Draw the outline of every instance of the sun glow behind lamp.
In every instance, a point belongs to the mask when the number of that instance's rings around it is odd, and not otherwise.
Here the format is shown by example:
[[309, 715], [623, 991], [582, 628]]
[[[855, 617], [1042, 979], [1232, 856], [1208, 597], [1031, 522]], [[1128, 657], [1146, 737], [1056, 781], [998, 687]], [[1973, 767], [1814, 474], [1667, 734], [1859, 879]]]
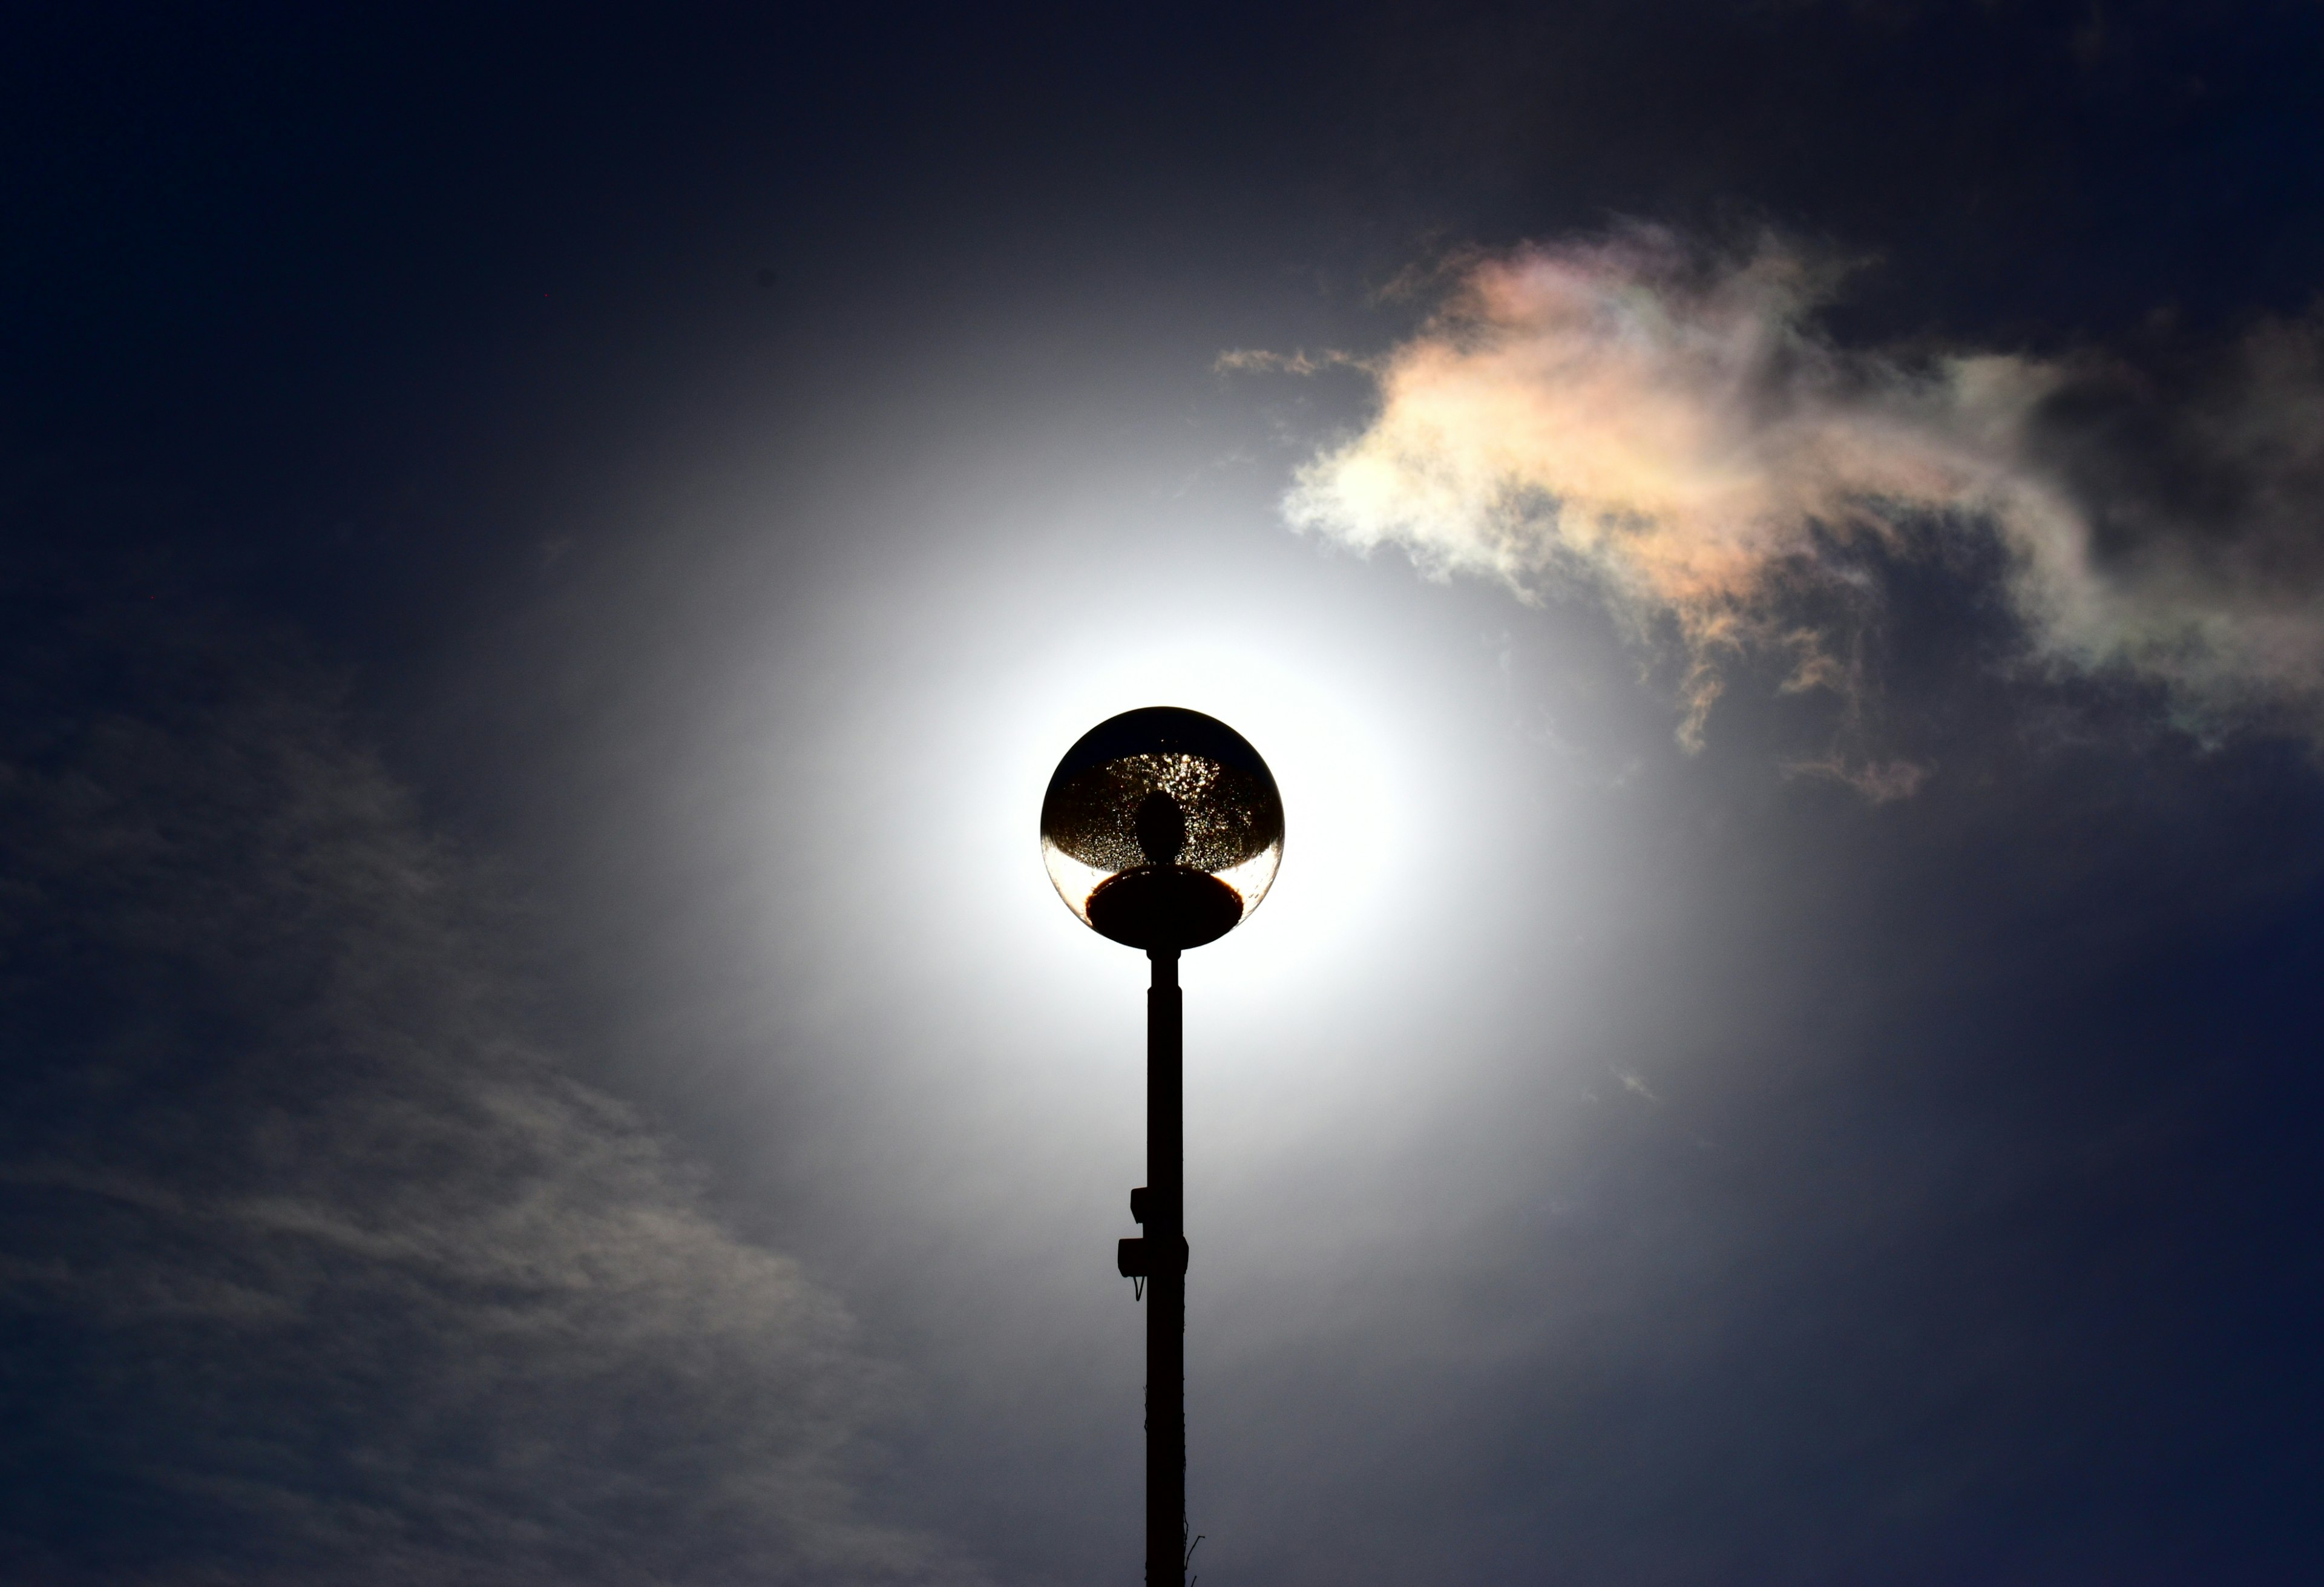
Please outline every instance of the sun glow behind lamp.
[[1083, 922], [1113, 941], [1146, 951], [1153, 965], [1148, 1001], [1148, 1185], [1131, 1192], [1131, 1211], [1145, 1236], [1119, 1241], [1118, 1269], [1146, 1283], [1147, 1301], [1147, 1587], [1184, 1583], [1188, 1551], [1185, 1511], [1184, 1305], [1188, 1248], [1184, 1236], [1182, 1007], [1176, 971], [1179, 953], [1219, 939], [1256, 909], [1272, 882], [1282, 853], [1283, 819], [1279, 797], [1266, 762], [1242, 736], [1212, 717], [1176, 707], [1148, 707], [1112, 717], [1084, 734], [1061, 760], [1047, 787], [1040, 820], [1043, 858], [1060, 895]]

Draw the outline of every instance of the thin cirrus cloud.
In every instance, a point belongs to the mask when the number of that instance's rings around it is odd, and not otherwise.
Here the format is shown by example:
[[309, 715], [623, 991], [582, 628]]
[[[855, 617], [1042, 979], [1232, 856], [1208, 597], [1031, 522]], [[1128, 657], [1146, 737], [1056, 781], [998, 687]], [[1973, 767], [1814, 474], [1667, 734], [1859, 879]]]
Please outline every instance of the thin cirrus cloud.
[[[893, 1371], [859, 1347], [845, 1306], [790, 1259], [737, 1237], [706, 1204], [696, 1173], [645, 1120], [579, 1078], [530, 1034], [525, 992], [492, 946], [506, 924], [471, 866], [426, 829], [408, 796], [350, 736], [324, 690], [278, 658], [219, 661], [216, 641], [168, 657], [162, 678], [54, 742], [0, 745], [0, 963], [13, 984], [0, 1210], [14, 1236], [0, 1271], [0, 1329], [11, 1341], [12, 1421], [26, 1445], [63, 1453], [12, 1481], [18, 1507], [0, 1554], [11, 1579], [146, 1582], [630, 1582], [710, 1576], [960, 1585], [981, 1578], [925, 1534], [882, 1521], [861, 1500], [878, 1433], [895, 1413]], [[101, 1516], [75, 1498], [89, 1477], [108, 1472]]]
[[[1954, 552], [1993, 549], [2028, 658], [2052, 671], [2125, 680], [2157, 690], [2181, 724], [2209, 734], [2255, 723], [2313, 737], [2324, 730], [2324, 340], [2315, 321], [2263, 321], [2211, 367], [2170, 390], [2105, 358], [1957, 350], [1929, 357], [1839, 346], [1816, 320], [1846, 266], [1775, 238], [1741, 255], [1715, 256], [1644, 227], [1605, 238], [1471, 257], [1418, 332], [1379, 357], [1231, 351], [1221, 369], [1312, 374], [1336, 364], [1358, 369], [1376, 388], [1370, 422], [1300, 468], [1282, 506], [1289, 523], [1362, 550], [1398, 546], [1431, 574], [1492, 577], [1530, 601], [1557, 587], [1594, 591], [1640, 636], [1674, 634], [1685, 657], [1681, 741], [1697, 747], [1730, 664], [1750, 655], [1782, 659], [1788, 689], [1830, 688], [1862, 703], [1853, 641], [1878, 614], [1882, 560], [1976, 564]], [[1834, 770], [1877, 799], [1911, 793], [1920, 772], [1904, 762]]]

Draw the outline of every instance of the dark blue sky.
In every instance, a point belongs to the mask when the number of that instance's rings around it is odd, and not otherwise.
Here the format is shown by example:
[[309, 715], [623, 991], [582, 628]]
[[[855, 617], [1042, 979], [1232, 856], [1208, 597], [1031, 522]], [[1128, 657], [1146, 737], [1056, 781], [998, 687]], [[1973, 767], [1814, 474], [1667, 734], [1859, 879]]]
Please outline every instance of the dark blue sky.
[[[1895, 5], [1359, 6], [1028, 12], [131, 10], [16, 16], [0, 71], [0, 1576], [29, 1582], [1085, 1582], [1138, 1569], [1139, 1315], [1110, 1263], [1139, 1166], [1139, 963], [1084, 933], [1046, 891], [1031, 826], [1054, 758], [1095, 720], [1166, 697], [1232, 722], [1276, 766], [1290, 836], [1267, 910], [1187, 963], [1192, 1508], [1206, 1580], [1250, 1582], [2294, 1583], [2319, 1574], [2319, 952], [2324, 952], [2324, 13], [2314, 7]], [[1749, 502], [1745, 570], [1688, 581]], [[1498, 494], [1410, 505], [1487, 457]]]

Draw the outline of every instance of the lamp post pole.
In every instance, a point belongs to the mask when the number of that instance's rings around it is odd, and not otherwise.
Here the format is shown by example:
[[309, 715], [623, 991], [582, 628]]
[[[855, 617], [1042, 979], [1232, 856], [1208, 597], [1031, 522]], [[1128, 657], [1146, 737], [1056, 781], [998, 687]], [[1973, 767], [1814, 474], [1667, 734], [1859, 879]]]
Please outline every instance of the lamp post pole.
[[1177, 971], [1181, 952], [1216, 941], [1247, 918], [1271, 886], [1283, 846], [1283, 810], [1272, 774], [1250, 743], [1217, 719], [1176, 707], [1154, 706], [1121, 713], [1084, 734], [1058, 762], [1044, 797], [1040, 823], [1043, 861], [1062, 900], [1084, 923], [1111, 941], [1147, 952], [1152, 966], [1148, 1008], [1148, 1185], [1131, 1190], [1130, 1210], [1143, 1234], [1116, 1242], [1120, 1275], [1144, 1281], [1147, 1305], [1146, 1442], [1146, 1587], [1184, 1587], [1189, 1552], [1185, 1497], [1184, 1153], [1182, 1004]]
[[1184, 1241], [1182, 995], [1177, 978], [1178, 951], [1150, 950], [1152, 968], [1148, 1025], [1148, 1184], [1143, 1212], [1148, 1278], [1146, 1448], [1146, 1587], [1183, 1587], [1186, 1547], [1184, 1371], [1185, 1246]]

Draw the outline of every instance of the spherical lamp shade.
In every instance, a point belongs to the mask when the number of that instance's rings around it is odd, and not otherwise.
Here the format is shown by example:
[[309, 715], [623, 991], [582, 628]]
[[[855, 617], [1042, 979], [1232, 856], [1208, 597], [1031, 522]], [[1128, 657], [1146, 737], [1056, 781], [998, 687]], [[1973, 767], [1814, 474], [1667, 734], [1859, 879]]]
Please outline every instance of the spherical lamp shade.
[[1051, 778], [1041, 812], [1044, 862], [1061, 897], [1084, 922], [1112, 940], [1147, 950], [1176, 951], [1201, 946], [1224, 935], [1256, 909], [1274, 879], [1282, 852], [1284, 816], [1269, 769], [1250, 743], [1227, 725], [1203, 714], [1172, 707], [1148, 707], [1122, 714], [1095, 726], [1068, 751]]

